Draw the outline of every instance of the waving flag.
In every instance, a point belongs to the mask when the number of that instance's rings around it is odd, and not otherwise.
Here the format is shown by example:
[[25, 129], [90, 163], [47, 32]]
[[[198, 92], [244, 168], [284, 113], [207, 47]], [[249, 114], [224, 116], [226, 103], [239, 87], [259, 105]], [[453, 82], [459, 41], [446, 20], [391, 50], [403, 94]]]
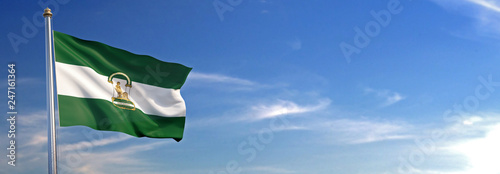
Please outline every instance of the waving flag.
[[185, 121], [186, 109], [184, 100], [179, 92], [192, 68], [180, 64], [164, 62], [149, 56], [133, 54], [127, 51], [109, 46], [99, 42], [83, 40], [69, 35], [54, 31], [56, 78], [60, 122], [60, 126], [71, 126], [82, 125], [98, 130], [117, 131], [138, 137], [173, 138], [178, 141], [182, 140]]

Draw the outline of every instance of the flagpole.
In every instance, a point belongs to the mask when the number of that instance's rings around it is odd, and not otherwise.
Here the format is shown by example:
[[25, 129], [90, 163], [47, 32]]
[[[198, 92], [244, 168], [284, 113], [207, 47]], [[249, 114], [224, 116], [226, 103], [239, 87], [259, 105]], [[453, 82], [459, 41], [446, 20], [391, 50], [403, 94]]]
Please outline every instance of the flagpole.
[[45, 33], [46, 45], [46, 72], [47, 94], [47, 103], [49, 126], [49, 130], [48, 135], [49, 139], [48, 144], [49, 142], [48, 156], [49, 174], [57, 174], [57, 166], [56, 133], [56, 129], [55, 112], [54, 114], [55, 108], [54, 102], [53, 71], [53, 37], [52, 24], [51, 19], [52, 21], [52, 15], [51, 10], [47, 7], [44, 11], [43, 16], [45, 19], [45, 27], [46, 35]]

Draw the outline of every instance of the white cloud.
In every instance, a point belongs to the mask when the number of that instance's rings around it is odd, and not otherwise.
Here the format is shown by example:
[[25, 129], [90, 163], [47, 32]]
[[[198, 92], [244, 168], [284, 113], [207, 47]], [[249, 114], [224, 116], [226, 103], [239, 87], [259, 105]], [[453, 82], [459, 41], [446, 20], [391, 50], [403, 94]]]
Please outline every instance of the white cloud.
[[288, 115], [295, 114], [311, 112], [317, 111], [325, 108], [330, 105], [331, 101], [330, 99], [323, 99], [318, 101], [319, 102], [315, 105], [301, 106], [291, 101], [282, 100], [278, 100], [276, 103], [268, 105], [261, 104], [252, 107], [252, 113], [248, 119], [253, 120], [259, 120], [272, 118], [284, 115]]
[[210, 74], [195, 72], [191, 72], [189, 75], [187, 80], [195, 80], [204, 82], [217, 83], [233, 84], [238, 85], [251, 86], [256, 85], [256, 83], [249, 80], [232, 77], [224, 75], [216, 74]]
[[476, 123], [480, 122], [484, 120], [482, 117], [476, 116], [472, 116], [474, 117], [471, 117], [467, 119], [466, 118], [463, 122], [463, 125], [469, 125], [467, 126], [474, 125]]
[[30, 146], [36, 146], [42, 144], [46, 144], [47, 142], [47, 132], [37, 132], [39, 133], [30, 134], [32, 135], [30, 141], [29, 139], [28, 143], [20, 145], [23, 147]]
[[29, 127], [36, 126], [47, 126], [47, 112], [44, 110], [40, 111], [39, 111], [24, 115], [25, 114], [19, 115], [17, 116], [20, 125]]
[[496, 174], [500, 173], [500, 167], [497, 162], [500, 161], [500, 120], [498, 117], [484, 116], [474, 116], [466, 118], [462, 125], [458, 124], [449, 128], [453, 131], [460, 129], [462, 130], [457, 132], [462, 136], [459, 136], [444, 148], [454, 153], [459, 154], [464, 156], [468, 162], [467, 170], [458, 173], [471, 173], [492, 174]]
[[469, 140], [452, 147], [451, 148], [456, 151], [463, 154], [467, 157], [469, 162], [470, 168], [468, 173], [494, 174], [500, 173], [500, 165], [497, 164], [500, 160], [500, 124], [499, 124], [489, 131], [485, 137]]
[[381, 106], [384, 107], [392, 105], [406, 98], [406, 97], [401, 95], [400, 93], [391, 91], [389, 90], [377, 90], [370, 88], [365, 88], [364, 91], [369, 94], [374, 94], [379, 98], [383, 99], [384, 100]]
[[398, 93], [393, 93], [392, 95], [386, 96], [386, 102], [382, 105], [384, 106], [388, 106], [398, 102], [404, 99], [405, 97], [402, 96]]
[[214, 126], [222, 124], [235, 123], [250, 123], [258, 121], [274, 119], [278, 118], [287, 123], [273, 130], [274, 131], [285, 131], [308, 130], [311, 128], [306, 125], [296, 125], [286, 121], [286, 117], [302, 115], [307, 115], [304, 113], [309, 113], [318, 112], [327, 108], [330, 104], [331, 100], [327, 98], [323, 99], [319, 99], [316, 104], [310, 105], [300, 105], [292, 101], [286, 100], [277, 100], [271, 103], [263, 103], [247, 106], [243, 109], [237, 109], [231, 112], [225, 113], [224, 116], [210, 117], [193, 121], [187, 126], [199, 127]]
[[495, 11], [500, 13], [500, 6], [498, 5], [500, 2], [496, 0], [465, 0], [467, 1], [481, 6], [487, 9]]
[[257, 167], [253, 167], [243, 168], [243, 171], [248, 171], [262, 173], [282, 174], [284, 174], [297, 173], [297, 172], [290, 170], [282, 168], [280, 168], [269, 166], [255, 166]]
[[408, 134], [408, 133], [412, 126], [408, 125], [404, 123], [390, 122], [380, 122], [368, 120], [338, 119], [340, 120], [329, 121], [331, 122], [325, 122], [326, 127], [321, 128], [329, 129], [333, 137], [337, 142], [345, 144], [359, 144], [375, 142], [388, 140], [403, 139], [410, 139], [415, 137]]
[[[426, 159], [431, 160], [434, 158], [452, 159], [455, 161], [463, 161], [463, 163], [452, 165], [452, 168], [447, 168], [428, 170], [423, 169], [414, 173], [420, 173], [425, 174], [429, 173], [456, 174], [473, 174], [477, 173], [486, 174], [496, 174], [500, 173], [500, 166], [498, 166], [498, 161], [500, 161], [500, 143], [499, 139], [500, 135], [500, 119], [499, 114], [493, 113], [482, 113], [478, 115], [464, 116], [463, 115], [462, 120], [454, 122], [450, 125], [444, 128], [435, 130], [444, 133], [441, 139], [433, 139], [433, 144], [435, 148]], [[421, 150], [420, 147], [415, 147], [417, 150]], [[426, 161], [426, 163], [430, 163], [432, 161]], [[431, 136], [425, 137], [430, 139]]]
[[245, 79], [226, 75], [218, 74], [203, 73], [197, 72], [191, 72], [187, 78], [185, 87], [197, 87], [210, 88], [221, 89], [225, 91], [251, 91], [264, 88], [273, 88], [279, 86], [283, 85], [273, 85], [261, 84], [257, 82]]
[[[161, 141], [152, 143], [136, 145], [131, 145], [124, 148], [119, 148], [103, 151], [94, 151], [90, 152], [84, 151], [77, 151], [79, 150], [64, 153], [60, 155], [60, 159], [59, 166], [62, 171], [78, 174], [96, 174], [119, 173], [127, 174], [140, 173], [151, 173], [147, 170], [149, 165], [146, 161], [138, 159], [135, 155], [142, 152], [151, 150], [171, 142], [167, 141]], [[157, 171], [157, 168], [153, 169]]]
[[82, 141], [77, 143], [69, 144], [61, 144], [59, 147], [59, 148], [61, 152], [72, 151], [83, 149], [90, 149], [95, 147], [104, 146], [111, 144], [116, 143], [132, 138], [132, 136], [123, 134], [120, 134], [120, 136], [105, 138], [98, 140], [86, 141]]
[[[17, 115], [17, 118], [19, 126], [19, 130], [23, 131], [24, 136], [21, 138], [25, 138], [27, 143], [25, 143], [21, 144], [21, 147], [25, 147], [29, 148], [35, 146], [39, 146], [47, 143], [47, 115], [46, 111], [39, 111], [31, 113], [24, 115], [25, 114], [19, 115]], [[43, 130], [45, 131], [40, 131]]]
[[[7, 158], [0, 158], [0, 168], [4, 169], [5, 168], [7, 173], [35, 173], [40, 170], [45, 168], [47, 163], [47, 128], [46, 113], [43, 111], [39, 111], [37, 112], [27, 113], [25, 112], [21, 113], [16, 116], [16, 136], [15, 140], [16, 144], [16, 157], [17, 165], [22, 165], [22, 167], [13, 167], [7, 166]], [[0, 138], [0, 142], [8, 142], [10, 139], [6, 136]]]
[[500, 35], [500, 0], [431, 0], [434, 2], [442, 6], [447, 9], [458, 12], [471, 17], [475, 19], [476, 23], [475, 27], [479, 34], [481, 35], [499, 37]]
[[[164, 140], [137, 145], [133, 145], [122, 143], [118, 147], [109, 149], [110, 145], [119, 143], [134, 137], [125, 135], [103, 138], [98, 140], [88, 141], [81, 141], [74, 143], [64, 144], [67, 136], [74, 136], [79, 133], [75, 129], [79, 130], [84, 129], [91, 129], [84, 127], [73, 127], [72, 130], [65, 128], [58, 135], [58, 166], [61, 173], [92, 174], [99, 174], [116, 173], [131, 174], [144, 172], [154, 174], [159, 172], [145, 170], [149, 165], [153, 165], [156, 163], [148, 163], [147, 159], [141, 159], [139, 154], [165, 145], [172, 142]], [[19, 153], [16, 159], [22, 167], [9, 167], [7, 171], [13, 173], [36, 173], [45, 168], [47, 163], [47, 123], [45, 111], [40, 111], [18, 116], [18, 129], [20, 137], [16, 137]], [[2, 165], [6, 164], [6, 158], [0, 158]], [[150, 170], [158, 170], [158, 167], [152, 166]], [[144, 142], [144, 139], [134, 139], [134, 141], [139, 141]]]
[[310, 128], [304, 126], [288, 125], [283, 125], [282, 127], [278, 127], [275, 129], [273, 129], [274, 132], [285, 131], [301, 130], [310, 130]]

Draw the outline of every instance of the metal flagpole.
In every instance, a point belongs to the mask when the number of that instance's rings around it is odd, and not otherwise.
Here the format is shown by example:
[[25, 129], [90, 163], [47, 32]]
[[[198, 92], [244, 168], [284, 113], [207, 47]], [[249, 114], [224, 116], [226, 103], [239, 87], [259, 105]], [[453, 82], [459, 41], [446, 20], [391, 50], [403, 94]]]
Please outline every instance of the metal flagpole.
[[46, 8], [44, 11], [43, 16], [45, 19], [45, 28], [46, 32], [45, 36], [46, 42], [46, 72], [47, 94], [47, 103], [49, 126], [49, 130], [48, 135], [49, 139], [48, 144], [49, 142], [48, 156], [49, 174], [57, 174], [57, 168], [56, 131], [55, 108], [54, 102], [53, 71], [54, 73], [53, 67], [54, 63], [53, 62], [53, 35], [51, 19], [52, 19], [52, 14], [50, 9]]

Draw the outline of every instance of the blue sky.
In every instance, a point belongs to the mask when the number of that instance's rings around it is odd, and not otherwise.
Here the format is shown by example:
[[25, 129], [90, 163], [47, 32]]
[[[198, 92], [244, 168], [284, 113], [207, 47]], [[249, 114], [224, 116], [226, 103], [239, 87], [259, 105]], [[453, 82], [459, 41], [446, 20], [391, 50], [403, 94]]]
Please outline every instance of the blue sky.
[[[81, 126], [58, 128], [59, 164], [61, 173], [126, 173], [221, 174], [231, 173], [266, 174], [312, 173], [317, 174], [391, 174], [400, 173], [445, 174], [500, 174], [500, 168], [495, 162], [499, 161], [500, 131], [500, 73], [498, 69], [500, 48], [500, 0], [463, 0], [297, 1], [260, 0], [168, 1], [97, 1], [53, 0], [50, 6], [55, 14], [53, 22], [55, 30], [84, 39], [97, 41], [138, 54], [146, 54], [165, 61], [180, 63], [194, 68], [181, 91], [187, 106], [187, 118], [184, 138], [181, 142], [165, 139], [135, 138], [122, 133], [97, 131]], [[44, 173], [47, 169], [44, 32], [41, 14], [46, 6], [44, 1], [2, 1], [0, 56], [5, 70], [8, 63], [16, 63], [18, 120], [16, 124], [17, 160], [16, 167], [8, 166], [6, 156], [8, 121], [0, 121], [2, 154], [0, 159], [1, 173]], [[5, 71], [0, 80], [7, 82]], [[7, 91], [5, 82], [1, 91]]]

